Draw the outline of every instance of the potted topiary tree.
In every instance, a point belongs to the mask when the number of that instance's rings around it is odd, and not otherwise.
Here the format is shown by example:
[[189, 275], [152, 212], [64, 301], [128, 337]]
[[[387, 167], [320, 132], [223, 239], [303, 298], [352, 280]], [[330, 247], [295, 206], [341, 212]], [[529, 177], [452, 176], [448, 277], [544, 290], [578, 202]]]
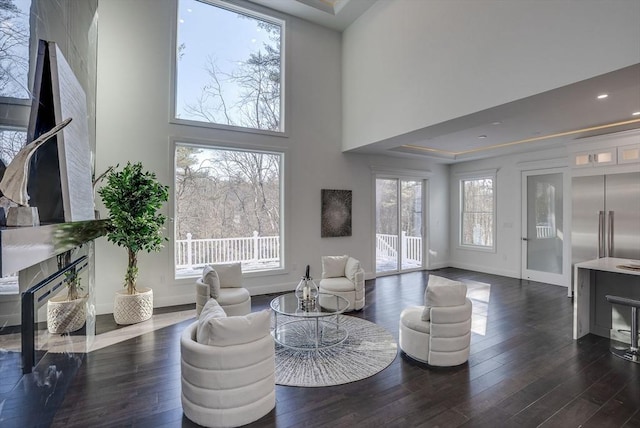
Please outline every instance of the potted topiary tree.
[[155, 173], [144, 171], [141, 162], [133, 164], [129, 162], [120, 172], [116, 168], [108, 172], [106, 185], [97, 190], [109, 212], [107, 227], [107, 239], [115, 244], [126, 248], [128, 255], [128, 264], [124, 280], [125, 290], [116, 291], [114, 307], [114, 317], [117, 324], [132, 324], [144, 321], [150, 318], [153, 312], [153, 293], [151, 288], [136, 288], [136, 282], [138, 271], [138, 252], [143, 251], [149, 252], [158, 251], [163, 247], [163, 242], [167, 240], [162, 234], [166, 217], [158, 211], [168, 199], [168, 187], [158, 182]]

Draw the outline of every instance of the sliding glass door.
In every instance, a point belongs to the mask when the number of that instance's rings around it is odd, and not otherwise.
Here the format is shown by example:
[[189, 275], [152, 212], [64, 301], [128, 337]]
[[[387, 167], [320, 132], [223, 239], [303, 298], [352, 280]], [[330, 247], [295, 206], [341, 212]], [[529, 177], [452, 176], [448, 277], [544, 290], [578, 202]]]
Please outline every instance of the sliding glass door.
[[423, 180], [419, 179], [386, 178], [376, 178], [376, 234], [375, 238], [376, 252], [376, 273], [393, 273], [423, 268], [424, 227], [423, 229], [424, 207], [423, 195], [424, 191]]
[[376, 234], [375, 238], [376, 250], [376, 273], [398, 271], [399, 250], [398, 241], [399, 220], [398, 209], [398, 179], [384, 179], [378, 178], [376, 181]]

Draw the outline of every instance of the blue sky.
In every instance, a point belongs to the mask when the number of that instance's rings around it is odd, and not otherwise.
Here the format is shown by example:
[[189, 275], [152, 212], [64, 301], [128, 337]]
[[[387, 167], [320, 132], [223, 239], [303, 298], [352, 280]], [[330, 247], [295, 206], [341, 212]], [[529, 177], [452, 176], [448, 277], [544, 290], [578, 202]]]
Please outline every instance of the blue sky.
[[[194, 0], [180, 0], [178, 8], [178, 44], [184, 43], [186, 47], [183, 57], [178, 62], [178, 87], [176, 99], [176, 113], [183, 118], [187, 118], [183, 111], [184, 104], [192, 103], [196, 100], [208, 78], [204, 67], [207, 56], [215, 57], [217, 66], [224, 72], [230, 72], [238, 62], [246, 60], [252, 52], [257, 52], [268, 40], [268, 34], [262, 29], [258, 27], [255, 19], [243, 19], [235, 12], [219, 8]], [[234, 90], [230, 90], [229, 98], [233, 97]], [[232, 104], [233, 100], [227, 99], [227, 105]]]

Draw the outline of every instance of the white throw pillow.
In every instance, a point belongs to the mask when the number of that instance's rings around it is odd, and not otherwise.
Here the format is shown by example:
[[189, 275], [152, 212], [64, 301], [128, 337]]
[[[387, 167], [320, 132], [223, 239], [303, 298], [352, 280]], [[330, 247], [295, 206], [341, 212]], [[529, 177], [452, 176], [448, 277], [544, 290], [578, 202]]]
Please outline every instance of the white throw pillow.
[[330, 278], [341, 277], [345, 276], [345, 269], [347, 261], [349, 257], [346, 255], [342, 256], [322, 256], [322, 278]]
[[210, 323], [211, 319], [221, 318], [225, 318], [226, 314], [224, 310], [215, 299], [209, 299], [202, 310], [198, 319], [198, 323], [196, 335], [196, 339], [198, 343], [204, 343], [208, 342]]
[[424, 304], [425, 308], [422, 315], [422, 321], [430, 321], [430, 307], [444, 307], [459, 306], [465, 304], [467, 288], [465, 284], [459, 281], [451, 280], [446, 278], [430, 275], [427, 287], [425, 291]]
[[345, 268], [345, 275], [350, 281], [355, 282], [355, 277], [356, 273], [360, 270], [360, 262], [356, 259], [352, 257], [349, 257], [346, 263]]
[[207, 265], [203, 269], [202, 276], [203, 274], [202, 281], [208, 285], [210, 297], [216, 299], [219, 297], [220, 287], [220, 283], [219, 276], [212, 266]]
[[214, 264], [213, 267], [216, 271], [218, 275], [220, 282], [220, 286], [223, 288], [242, 288], [242, 274], [241, 263], [230, 263], [228, 264]]
[[204, 324], [202, 331], [202, 337], [198, 337], [198, 342], [206, 345], [225, 346], [230, 346], [253, 342], [270, 334], [270, 309], [260, 311], [241, 316], [219, 317], [210, 317]]

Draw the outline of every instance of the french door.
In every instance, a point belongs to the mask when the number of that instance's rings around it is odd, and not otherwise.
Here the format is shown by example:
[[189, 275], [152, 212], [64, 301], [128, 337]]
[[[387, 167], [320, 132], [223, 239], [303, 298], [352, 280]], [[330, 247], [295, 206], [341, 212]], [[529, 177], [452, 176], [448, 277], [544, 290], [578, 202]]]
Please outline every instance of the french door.
[[425, 244], [424, 233], [425, 179], [407, 179], [395, 177], [377, 177], [376, 182], [376, 228], [375, 232], [376, 274], [394, 273], [422, 269], [424, 265], [424, 248]]
[[570, 279], [570, 267], [568, 263], [568, 255], [570, 231], [566, 228], [568, 208], [564, 195], [566, 187], [565, 174], [558, 170], [551, 169], [536, 171], [522, 171], [522, 247], [521, 278], [530, 280], [568, 286]]

